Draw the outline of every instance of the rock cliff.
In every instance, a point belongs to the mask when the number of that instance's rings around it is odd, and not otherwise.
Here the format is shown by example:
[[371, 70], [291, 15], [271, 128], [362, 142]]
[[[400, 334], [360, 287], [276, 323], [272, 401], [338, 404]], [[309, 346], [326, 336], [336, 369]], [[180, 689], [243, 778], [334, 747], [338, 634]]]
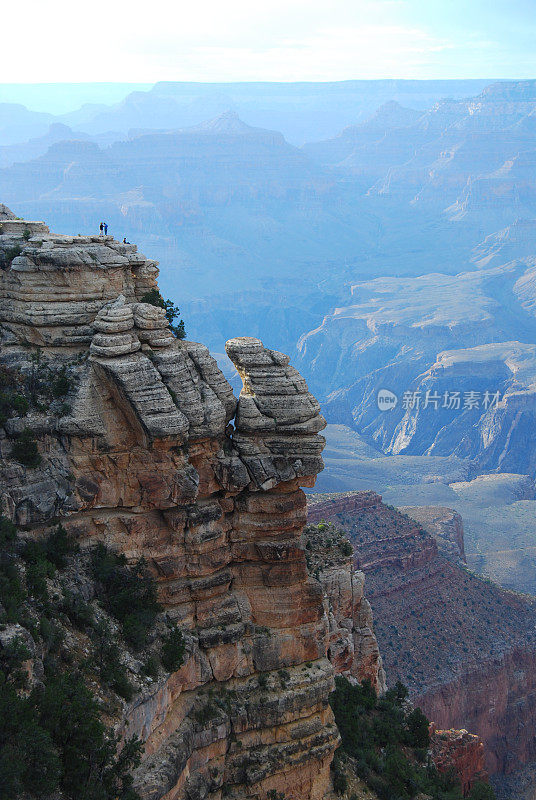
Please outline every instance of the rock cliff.
[[[264, 347], [258, 339], [232, 339], [226, 348], [244, 383], [238, 402], [205, 346], [173, 338], [163, 310], [142, 300], [156, 286], [157, 264], [111, 237], [53, 236], [43, 224], [12, 220], [6, 215], [0, 242], [0, 367], [8, 374], [22, 376], [29, 386], [44, 377], [51, 388], [50, 402], [22, 413], [8, 413], [0, 433], [0, 478], [4, 513], [31, 537], [41, 537], [59, 520], [84, 549], [100, 541], [135, 563], [142, 556], [158, 580], [160, 601], [186, 638], [184, 666], [164, 679], [149, 681], [114, 721], [123, 736], [137, 734], [144, 743], [144, 758], [136, 773], [136, 788], [146, 800], [222, 797], [259, 798], [282, 791], [288, 797], [319, 800], [330, 791], [329, 766], [339, 738], [327, 700], [333, 684], [333, 668], [327, 656], [333, 631], [320, 582], [308, 575], [302, 533], [306, 519], [306, 501], [300, 486], [311, 486], [322, 467], [323, 423], [318, 404], [286, 356]], [[17, 442], [34, 449], [32, 463], [15, 458]], [[362, 588], [356, 582], [354, 605]]]
[[372, 611], [369, 602], [364, 596], [365, 574], [353, 568], [353, 549], [344, 532], [336, 526], [322, 523], [316, 526], [307, 525], [304, 534], [308, 568], [311, 574], [318, 578], [325, 592], [329, 625], [329, 639], [328, 656], [337, 673], [355, 678], [360, 682], [367, 678], [377, 693], [384, 693], [386, 686], [382, 661], [373, 627]]
[[487, 775], [484, 765], [484, 747], [479, 737], [464, 730], [438, 730], [434, 724], [430, 725], [432, 758], [438, 770], [447, 773], [453, 769], [459, 776], [463, 793], [465, 797], [476, 781], [487, 781]]
[[506, 591], [464, 569], [457, 558], [442, 553], [435, 538], [422, 527], [445, 517], [445, 510], [406, 509], [407, 515], [382, 503], [381, 497], [373, 492], [357, 492], [341, 495], [309, 497], [309, 518], [327, 520], [344, 528], [355, 549], [354, 563], [365, 573], [368, 597], [374, 614], [376, 633], [389, 685], [399, 680], [409, 687], [411, 699], [442, 729], [465, 729], [480, 736], [484, 743], [486, 767], [490, 773], [508, 773], [535, 759], [533, 730], [536, 725], [534, 671], [536, 655], [536, 608], [531, 597]]

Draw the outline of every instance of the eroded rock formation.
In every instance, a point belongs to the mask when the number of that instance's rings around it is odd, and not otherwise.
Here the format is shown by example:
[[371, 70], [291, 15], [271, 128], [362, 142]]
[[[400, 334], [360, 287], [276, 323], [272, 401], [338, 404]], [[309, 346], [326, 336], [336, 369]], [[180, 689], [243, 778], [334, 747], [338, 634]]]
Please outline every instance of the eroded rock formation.
[[484, 745], [479, 737], [464, 730], [438, 730], [434, 724], [430, 725], [431, 740], [431, 752], [434, 763], [440, 772], [448, 773], [452, 771], [459, 776], [463, 795], [466, 796], [477, 781], [487, 782], [488, 777], [484, 765]]
[[353, 549], [344, 532], [333, 525], [307, 525], [304, 535], [309, 571], [320, 581], [326, 596], [326, 606], [329, 623], [329, 641], [328, 656], [337, 673], [362, 681], [367, 679], [379, 694], [385, 691], [386, 685], [382, 661], [373, 627], [372, 611], [369, 602], [364, 596], [365, 574], [353, 568]]
[[[356, 565], [365, 573], [368, 598], [374, 614], [374, 626], [389, 685], [400, 679], [410, 689], [410, 697], [438, 727], [445, 729], [467, 729], [484, 741], [486, 768], [491, 773], [512, 772], [536, 757], [533, 731], [536, 724], [535, 688], [536, 638], [536, 609], [532, 598], [507, 591], [472, 574], [438, 550], [436, 540], [413, 519], [382, 503], [380, 496], [372, 492], [357, 492], [328, 498], [323, 494], [318, 502], [311, 495], [309, 518], [330, 520], [344, 529], [354, 547]], [[443, 509], [435, 516], [444, 517]]]
[[[59, 374], [69, 379], [64, 401], [52, 399], [48, 408], [9, 418], [0, 432], [0, 472], [4, 513], [35, 537], [60, 520], [83, 547], [100, 540], [132, 561], [144, 556], [158, 580], [160, 600], [187, 636], [186, 661], [177, 672], [150, 685], [125, 706], [116, 728], [125, 735], [139, 734], [146, 751], [135, 784], [145, 799], [220, 798], [224, 784], [228, 797], [265, 798], [270, 789], [301, 800], [321, 800], [330, 789], [329, 765], [339, 738], [327, 700], [333, 684], [333, 668], [327, 656], [331, 630], [321, 585], [308, 574], [301, 536], [306, 519], [306, 501], [300, 486], [312, 486], [321, 462], [323, 418], [305, 383], [283, 354], [265, 348], [258, 339], [232, 339], [227, 349], [245, 384], [238, 401], [205, 346], [172, 337], [162, 310], [142, 301], [156, 285], [157, 267], [130, 245], [119, 244], [110, 237], [74, 237], [50, 235], [46, 226], [10, 223], [0, 238], [0, 363], [29, 377], [44, 370], [54, 381]], [[25, 429], [32, 433], [43, 461], [30, 469], [12, 458], [13, 440]], [[353, 604], [363, 587], [355, 585]]]

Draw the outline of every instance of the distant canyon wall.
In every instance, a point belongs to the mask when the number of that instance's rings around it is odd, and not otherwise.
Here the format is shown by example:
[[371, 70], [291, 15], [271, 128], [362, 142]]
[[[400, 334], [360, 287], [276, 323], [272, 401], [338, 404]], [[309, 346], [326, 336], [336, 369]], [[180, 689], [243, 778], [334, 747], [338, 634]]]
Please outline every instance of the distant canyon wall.
[[[428, 516], [419, 508], [420, 522], [396, 510], [383, 504], [380, 496], [372, 492], [356, 492], [330, 496], [309, 496], [309, 519], [333, 521], [346, 530], [355, 550], [355, 562], [365, 573], [368, 597], [374, 616], [374, 626], [389, 685], [400, 679], [409, 687], [412, 699], [439, 728], [463, 728], [480, 736], [484, 742], [486, 767], [489, 772], [512, 772], [536, 757], [533, 732], [536, 728], [536, 607], [531, 599], [504, 590], [471, 574], [460, 566], [459, 527], [452, 525], [452, 517], [431, 507]], [[437, 516], [446, 518], [449, 539], [441, 544], [442, 534], [437, 531]], [[431, 519], [436, 521], [435, 539], [424, 527]]]

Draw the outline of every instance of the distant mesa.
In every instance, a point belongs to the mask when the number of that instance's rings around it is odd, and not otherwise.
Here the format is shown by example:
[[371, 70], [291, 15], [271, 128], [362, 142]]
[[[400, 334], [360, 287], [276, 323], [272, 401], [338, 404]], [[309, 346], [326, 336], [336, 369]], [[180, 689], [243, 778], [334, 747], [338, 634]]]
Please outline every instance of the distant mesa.
[[202, 123], [182, 130], [189, 132], [195, 132], [211, 134], [245, 134], [262, 129], [255, 128], [243, 122], [236, 111], [230, 109], [217, 117]]

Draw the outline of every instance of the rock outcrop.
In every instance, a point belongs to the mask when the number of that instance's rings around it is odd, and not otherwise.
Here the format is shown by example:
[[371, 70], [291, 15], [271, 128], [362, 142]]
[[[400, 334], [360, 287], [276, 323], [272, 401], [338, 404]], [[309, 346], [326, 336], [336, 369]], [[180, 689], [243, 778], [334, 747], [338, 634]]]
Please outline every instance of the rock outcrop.
[[[45, 375], [52, 386], [64, 386], [62, 403], [52, 393], [49, 407], [11, 415], [0, 432], [0, 472], [4, 513], [33, 536], [44, 535], [59, 520], [83, 548], [100, 541], [134, 561], [143, 556], [158, 579], [160, 601], [186, 638], [186, 661], [178, 671], [150, 685], [125, 706], [115, 726], [123, 736], [138, 734], [144, 743], [144, 758], [136, 774], [136, 788], [144, 799], [220, 798], [223, 785], [228, 797], [265, 798], [270, 791], [305, 800], [321, 800], [330, 790], [330, 762], [339, 738], [327, 700], [333, 685], [333, 667], [329, 660], [330, 624], [321, 584], [308, 574], [302, 536], [307, 506], [300, 485], [312, 486], [321, 462], [323, 418], [305, 383], [283, 354], [268, 349], [257, 339], [231, 339], [227, 349], [245, 384], [238, 401], [205, 346], [174, 339], [160, 310], [142, 301], [156, 285], [157, 266], [130, 246], [106, 237], [51, 236], [43, 225], [36, 234], [9, 231], [0, 237], [0, 366], [36, 380]], [[28, 467], [12, 458], [13, 443], [23, 430], [34, 440], [42, 463]], [[362, 587], [357, 582], [352, 590], [355, 604]]]
[[464, 531], [462, 517], [458, 512], [452, 509], [440, 506], [425, 506], [415, 507], [405, 506], [398, 508], [400, 512], [410, 517], [423, 527], [436, 541], [441, 552], [452, 560], [465, 563]]
[[459, 776], [463, 795], [466, 796], [477, 781], [487, 782], [488, 778], [484, 763], [484, 745], [479, 737], [464, 730], [438, 730], [434, 724], [430, 725], [431, 742], [431, 752], [434, 763], [438, 770], [445, 773], [453, 772]]
[[368, 601], [364, 596], [365, 577], [363, 572], [353, 569], [353, 549], [344, 532], [335, 526], [322, 524], [307, 525], [304, 536], [309, 571], [320, 581], [325, 593], [329, 627], [329, 639], [328, 656], [337, 673], [361, 681], [368, 680], [379, 695], [386, 689], [385, 674], [373, 626], [372, 610]]

